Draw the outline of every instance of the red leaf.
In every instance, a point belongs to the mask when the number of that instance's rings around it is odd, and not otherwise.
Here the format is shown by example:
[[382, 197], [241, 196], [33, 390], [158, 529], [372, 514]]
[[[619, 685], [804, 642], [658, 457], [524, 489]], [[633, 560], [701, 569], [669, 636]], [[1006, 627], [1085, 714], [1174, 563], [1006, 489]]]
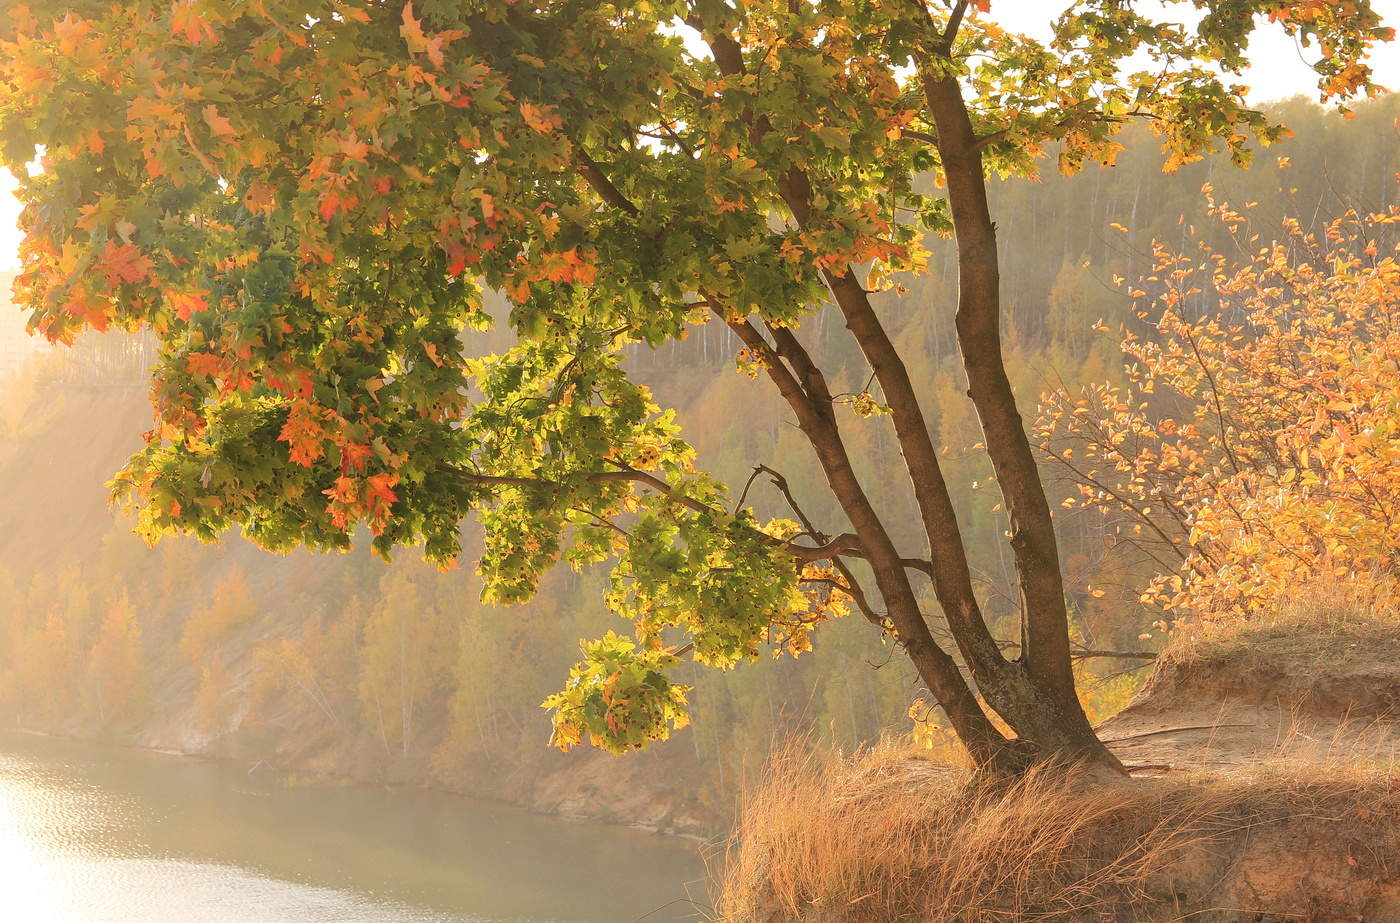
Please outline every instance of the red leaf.
[[372, 450], [369, 445], [350, 442], [345, 444], [342, 448], [341, 468], [343, 472], [363, 473], [367, 460], [372, 456]]

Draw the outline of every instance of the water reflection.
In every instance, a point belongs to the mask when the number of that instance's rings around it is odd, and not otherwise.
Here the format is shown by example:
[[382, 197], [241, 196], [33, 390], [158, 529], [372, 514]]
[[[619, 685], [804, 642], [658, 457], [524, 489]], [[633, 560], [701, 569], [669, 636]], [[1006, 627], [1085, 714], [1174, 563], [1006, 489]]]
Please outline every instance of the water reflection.
[[5, 879], [8, 920], [259, 923], [263, 921], [489, 921], [581, 923], [644, 920], [658, 923], [699, 918], [685, 897], [701, 895], [702, 866], [695, 846], [627, 830], [564, 822], [433, 792], [319, 786], [291, 788], [269, 774], [249, 775], [236, 767], [132, 750], [0, 733], [0, 873]]

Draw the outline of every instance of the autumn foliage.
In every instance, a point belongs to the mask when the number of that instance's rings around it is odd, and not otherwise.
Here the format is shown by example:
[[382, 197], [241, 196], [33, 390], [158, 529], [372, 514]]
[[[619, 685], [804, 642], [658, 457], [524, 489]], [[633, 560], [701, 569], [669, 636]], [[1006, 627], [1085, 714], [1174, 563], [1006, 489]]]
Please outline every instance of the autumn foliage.
[[1400, 401], [1400, 268], [1396, 247], [1400, 209], [1361, 216], [1352, 211], [1314, 235], [1288, 220], [1280, 238], [1265, 242], [1249, 231], [1245, 214], [1211, 198], [1211, 213], [1237, 235], [1241, 250], [1180, 254], [1158, 245], [1156, 267], [1135, 293], [1151, 326], [1127, 331], [1122, 346], [1130, 361], [1126, 383], [1046, 395], [1038, 427], [1044, 448], [1077, 483], [1079, 496], [1064, 503], [1093, 506], [1126, 518], [1120, 533], [1156, 557], [1158, 574], [1141, 598], [1174, 614], [1233, 615], [1274, 604], [1303, 585], [1340, 579], [1375, 595], [1375, 602], [1395, 599], [1394, 550], [1400, 542]]

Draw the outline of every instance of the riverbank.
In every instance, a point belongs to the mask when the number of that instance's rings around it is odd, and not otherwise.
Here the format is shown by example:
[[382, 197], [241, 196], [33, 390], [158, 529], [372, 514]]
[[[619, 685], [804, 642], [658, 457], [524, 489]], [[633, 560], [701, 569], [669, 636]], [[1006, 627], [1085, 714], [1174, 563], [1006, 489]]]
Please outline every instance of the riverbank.
[[797, 763], [781, 767], [750, 803], [740, 828], [738, 852], [722, 893], [723, 920], [735, 923], [878, 923], [999, 919], [1180, 921], [1309, 920], [1323, 923], [1400, 920], [1400, 772], [1393, 767], [1284, 760], [1247, 766], [1211, 767], [1102, 784], [1059, 772], [1039, 772], [1008, 786], [973, 784], [966, 774], [895, 749], [878, 748], [852, 759]]
[[278, 779], [308, 778], [325, 785], [353, 784], [400, 791], [420, 791], [520, 808], [537, 815], [572, 822], [599, 823], [697, 843], [713, 843], [725, 834], [725, 820], [715, 813], [691, 808], [674, 774], [663, 784], [669, 770], [687, 770], [661, 751], [637, 754], [631, 759], [589, 750], [564, 755], [550, 750], [542, 754], [541, 765], [529, 771], [494, 772], [489, 764], [458, 775], [451, 785], [420, 767], [360, 762], [360, 772], [331, 769], [339, 754], [335, 750], [309, 750], [284, 762], [240, 752], [247, 741], [189, 736], [165, 740], [153, 729], [136, 738], [76, 732], [72, 729], [49, 730], [11, 724], [0, 728], [5, 733], [129, 750], [221, 764], [254, 774], [264, 773]]

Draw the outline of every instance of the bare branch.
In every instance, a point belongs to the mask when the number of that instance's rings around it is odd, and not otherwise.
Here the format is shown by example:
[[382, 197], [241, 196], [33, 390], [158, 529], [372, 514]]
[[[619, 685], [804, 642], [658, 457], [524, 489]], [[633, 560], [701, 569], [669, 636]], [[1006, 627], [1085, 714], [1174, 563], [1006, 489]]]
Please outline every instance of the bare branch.
[[[848, 585], [841, 590], [851, 597], [864, 617], [883, 631], [888, 631], [890, 627], [887, 618], [877, 613], [869, 603], [868, 599], [855, 575], [839, 557], [832, 557], [831, 562]], [[765, 465], [759, 465], [754, 467], [754, 474], [767, 473], [775, 487], [782, 493], [788, 504], [805, 529], [817, 541], [822, 543], [825, 539], [824, 534], [816, 528], [809, 517], [798, 504], [784, 475]], [[848, 553], [852, 556], [863, 556], [856, 549]]]
[[1156, 660], [1159, 656], [1156, 652], [1138, 651], [1124, 651], [1077, 649], [1071, 652], [1072, 659], [1109, 658], [1115, 658], [1151, 661]]

